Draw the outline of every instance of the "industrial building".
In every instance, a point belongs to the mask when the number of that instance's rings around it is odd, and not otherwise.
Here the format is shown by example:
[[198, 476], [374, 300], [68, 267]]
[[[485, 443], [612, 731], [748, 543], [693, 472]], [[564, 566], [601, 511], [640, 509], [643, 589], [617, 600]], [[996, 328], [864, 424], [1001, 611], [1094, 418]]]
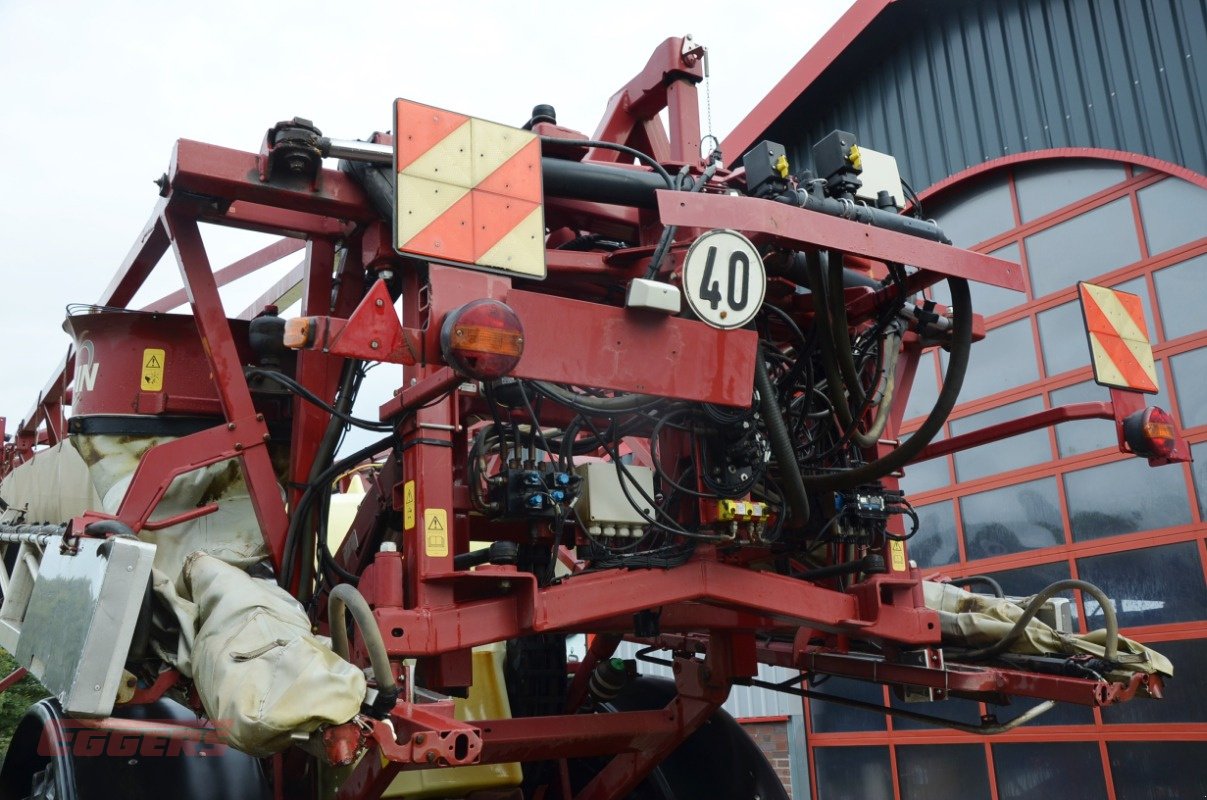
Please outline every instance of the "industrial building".
[[[834, 129], [851, 131], [861, 145], [896, 156], [903, 177], [919, 194], [924, 215], [938, 220], [955, 244], [1022, 264], [1026, 293], [973, 284], [973, 309], [984, 316], [989, 336], [974, 347], [969, 374], [945, 435], [956, 435], [1037, 410], [1108, 397], [1094, 382], [1075, 284], [1086, 280], [1138, 294], [1145, 305], [1162, 390], [1153, 402], [1174, 413], [1197, 462], [1150, 469], [1142, 460], [1119, 453], [1112, 424], [1099, 420], [1067, 423], [911, 466], [902, 483], [924, 520], [908, 551], [927, 575], [991, 575], [1012, 595], [1027, 596], [1060, 577], [1089, 579], [1112, 597], [1124, 633], [1169, 655], [1177, 669], [1164, 702], [1137, 702], [1105, 711], [1062, 705], [1021, 728], [991, 739], [825, 703], [805, 701], [805, 733], [794, 753], [794, 797], [839, 798], [1198, 798], [1207, 793], [1207, 457], [1207, 161], [1207, 6], [1200, 0], [860, 0], [757, 106], [722, 145], [731, 159], [764, 139], [785, 144], [794, 173], [811, 167], [811, 145]], [[903, 431], [916, 430], [940, 387], [944, 353], [933, 353], [919, 370]], [[972, 723], [991, 712], [1004, 722], [1027, 707], [1024, 703], [1001, 708], [955, 699], [914, 709]], [[887, 687], [832, 678], [816, 689], [878, 703], [901, 704]], [[1077, 596], [1074, 608], [1081, 630], [1102, 626], [1102, 611], [1094, 601]], [[793, 714], [761, 718], [752, 708], [730, 706], [759, 727], [769, 722], [792, 729]]]

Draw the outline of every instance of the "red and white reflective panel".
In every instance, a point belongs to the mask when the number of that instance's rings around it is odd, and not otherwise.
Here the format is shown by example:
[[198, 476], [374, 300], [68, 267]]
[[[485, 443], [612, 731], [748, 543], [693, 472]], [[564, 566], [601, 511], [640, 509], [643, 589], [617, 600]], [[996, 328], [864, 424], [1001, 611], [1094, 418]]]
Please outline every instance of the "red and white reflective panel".
[[1157, 375], [1142, 303], [1139, 296], [1083, 282], [1079, 286], [1080, 300], [1087, 329], [1096, 383], [1101, 385], [1151, 393], [1158, 392]]
[[540, 146], [538, 137], [530, 132], [400, 99], [395, 102], [395, 129], [396, 211], [394, 242], [397, 252], [433, 260], [490, 269], [536, 278], [546, 277]]

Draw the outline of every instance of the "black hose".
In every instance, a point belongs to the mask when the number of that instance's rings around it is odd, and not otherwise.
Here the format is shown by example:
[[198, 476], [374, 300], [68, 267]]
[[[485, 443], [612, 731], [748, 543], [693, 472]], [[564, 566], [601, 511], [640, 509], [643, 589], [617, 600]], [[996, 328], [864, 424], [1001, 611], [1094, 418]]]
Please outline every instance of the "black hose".
[[354, 587], [348, 584], [340, 584], [332, 588], [328, 602], [329, 625], [334, 653], [350, 662], [350, 652], [346, 624], [346, 612], [350, 612], [355, 623], [361, 633], [377, 685], [378, 699], [373, 705], [375, 711], [384, 715], [392, 709], [400, 692], [400, 688], [394, 677], [384, 639], [371, 608], [361, 593]]
[[951, 580], [952, 585], [959, 585], [970, 586], [979, 584], [987, 586], [992, 592], [996, 598], [1004, 598], [1004, 591], [1000, 583], [991, 577], [986, 575], [974, 575]]
[[755, 386], [759, 394], [760, 411], [766, 425], [770, 446], [779, 466], [784, 485], [784, 493], [795, 525], [803, 525], [809, 520], [810, 506], [793, 445], [779, 406], [775, 389], [768, 374], [761, 344], [756, 355], [755, 374]]
[[883, 457], [863, 465], [842, 472], [807, 476], [802, 479], [806, 488], [814, 490], [832, 490], [850, 488], [876, 480], [904, 466], [932, 441], [942, 427], [956, 402], [963, 384], [972, 344], [972, 314], [970, 294], [967, 280], [950, 276], [947, 280], [950, 290], [953, 310], [951, 355], [941, 391], [931, 412], [910, 439]]

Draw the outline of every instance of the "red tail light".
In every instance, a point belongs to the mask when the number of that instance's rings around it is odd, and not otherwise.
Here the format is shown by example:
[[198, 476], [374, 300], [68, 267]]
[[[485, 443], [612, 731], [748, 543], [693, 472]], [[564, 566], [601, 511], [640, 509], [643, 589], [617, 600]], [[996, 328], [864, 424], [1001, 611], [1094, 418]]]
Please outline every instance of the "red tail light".
[[460, 372], [481, 380], [492, 380], [510, 373], [518, 363], [523, 353], [523, 330], [521, 322], [513, 310], [503, 303], [492, 299], [478, 299], [470, 302], [447, 314], [441, 329], [441, 349], [446, 362]]
[[1150, 458], [1167, 458], [1173, 455], [1178, 439], [1175, 422], [1170, 414], [1157, 407], [1147, 407], [1128, 416], [1123, 423], [1125, 440], [1130, 448], [1138, 455]]

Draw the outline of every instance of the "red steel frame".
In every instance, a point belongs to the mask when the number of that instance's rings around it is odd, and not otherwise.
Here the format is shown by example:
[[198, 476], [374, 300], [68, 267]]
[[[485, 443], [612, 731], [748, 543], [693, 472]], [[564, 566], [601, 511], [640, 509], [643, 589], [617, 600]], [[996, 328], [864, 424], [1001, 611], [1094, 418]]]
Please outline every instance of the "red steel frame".
[[[434, 265], [424, 270], [393, 259], [389, 232], [356, 183], [343, 173], [324, 169], [319, 180], [295, 185], [261, 180], [256, 154], [182, 140], [175, 146], [164, 194], [99, 304], [125, 308], [162, 255], [172, 249], [185, 287], [149, 307], [160, 309], [187, 298], [205, 349], [222, 408], [223, 424], [151, 449], [141, 463], [115, 518], [140, 531], [174, 477], [204, 465], [238, 457], [273, 564], [281, 568], [289, 511], [299, 490], [283, 499], [267, 450], [268, 428], [253, 401], [217, 289], [223, 283], [306, 247], [301, 283], [302, 313], [329, 324], [333, 347], [300, 351], [296, 379], [314, 393], [332, 399], [343, 355], [403, 363], [401, 390], [381, 408], [382, 419], [397, 421], [401, 463], [389, 462], [367, 496], [353, 529], [362, 533], [384, 502], [402, 510], [405, 479], [414, 480], [414, 508], [448, 511], [453, 545], [445, 556], [428, 554], [417, 526], [402, 532], [402, 551], [374, 553], [369, 535], [348, 536], [335, 557], [358, 574], [392, 656], [421, 658], [430, 687], [462, 687], [470, 682], [470, 647], [539, 632], [600, 631], [590, 658], [602, 659], [633, 626], [633, 614], [658, 607], [664, 635], [706, 636], [703, 661], [683, 652], [674, 660], [678, 696], [662, 710], [459, 723], [447, 703], [401, 703], [367, 733], [352, 724], [327, 731], [329, 752], [346, 754], [366, 742], [371, 748], [338, 793], [341, 798], [377, 798], [399, 769], [615, 754], [577, 798], [622, 797], [723, 702], [733, 682], [755, 675], [758, 660], [837, 674], [860, 675], [866, 662], [843, 657], [850, 638], [881, 642], [887, 652], [938, 646], [938, 617], [922, 603], [918, 569], [874, 576], [844, 592], [794, 578], [751, 570], [710, 546], [701, 546], [688, 563], [670, 570], [598, 571], [541, 588], [531, 574], [500, 566], [458, 572], [452, 562], [484, 523], [472, 518], [464, 483], [465, 413], [472, 400], [453, 392], [462, 379], [442, 363], [436, 336], [445, 314], [472, 299], [494, 296], [517, 310], [526, 330], [527, 348], [515, 376], [735, 405], [750, 404], [757, 336], [750, 331], [719, 332], [687, 319], [635, 320], [622, 309], [581, 299], [588, 289], [644, 272], [659, 221], [628, 209], [547, 199], [548, 218], [571, 212], [631, 226], [644, 245], [626, 255], [549, 251], [549, 280], [522, 288], [506, 277]], [[792, 248], [837, 248], [851, 255], [923, 265], [919, 285], [951, 274], [1019, 287], [1017, 266], [993, 258], [766, 201], [720, 195], [661, 192], [660, 222], [680, 225], [680, 241], [690, 241], [707, 228], [735, 228]], [[672, 38], [610, 106], [599, 135], [647, 145], [666, 160], [697, 164], [699, 129], [693, 101], [699, 54]], [[963, 679], [966, 692], [1032, 694], [1089, 704], [1113, 702], [1126, 687], [987, 669], [966, 673], [886, 665], [894, 680], [941, 687]], [[31, 457], [35, 445], [60, 440], [68, 381], [66, 363], [53, 376], [5, 455], [8, 468]], [[199, 234], [200, 221], [287, 237], [218, 273], [213, 272]], [[294, 406], [289, 477], [292, 487], [306, 481], [327, 415], [297, 401]], [[403, 271], [402, 315], [382, 314], [383, 282], [363, 297], [364, 278], [386, 269]], [[901, 358], [894, 426], [899, 422], [919, 353], [915, 345]], [[797, 631], [798, 646], [781, 652], [756, 645], [756, 632]], [[671, 350], [704, 368], [667, 370]], [[91, 511], [71, 523], [75, 534], [105, 515]], [[334, 272], [337, 241], [349, 251], [338, 275]], [[670, 106], [673, 140], [656, 115]], [[814, 634], [834, 643], [821, 650], [805, 646]], [[620, 360], [619, 353], [640, 346], [647, 356]], [[575, 362], [559, 357], [574, 336]], [[721, 364], [733, 381], [715, 380]]]

